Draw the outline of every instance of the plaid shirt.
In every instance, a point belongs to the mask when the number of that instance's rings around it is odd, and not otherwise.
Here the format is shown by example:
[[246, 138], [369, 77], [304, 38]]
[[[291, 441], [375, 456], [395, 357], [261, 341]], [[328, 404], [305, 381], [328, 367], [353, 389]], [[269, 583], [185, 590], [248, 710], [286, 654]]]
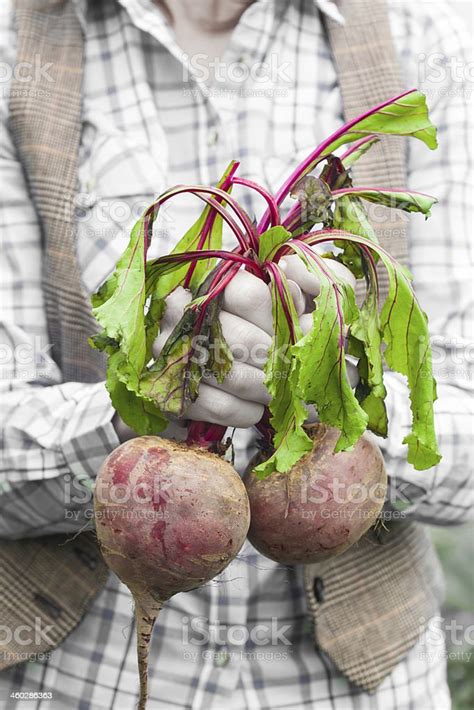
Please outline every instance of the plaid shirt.
[[[338, 16], [329, 0], [257, 0], [242, 16], [214, 77], [207, 77], [202, 61], [183, 56], [163, 15], [151, 0], [104, 0], [87, 6], [79, 0], [78, 11], [86, 33], [83, 133], [79, 163], [77, 254], [86, 291], [93, 291], [111, 271], [135, 219], [155, 195], [176, 182], [215, 182], [231, 158], [241, 160], [241, 174], [275, 189], [303, 156], [343, 120], [337, 78], [322, 28], [320, 11]], [[443, 462], [427, 472], [416, 472], [406, 464], [406, 448], [400, 443], [409, 429], [410, 415], [406, 387], [398, 375], [386, 375], [391, 436], [382, 442], [394, 495], [406, 514], [429, 523], [450, 524], [465, 520], [472, 501], [469, 460], [473, 426], [471, 345], [472, 341], [470, 213], [472, 199], [469, 120], [470, 88], [453, 66], [453, 58], [467, 71], [469, 42], [444, 1], [431, 5], [402, 1], [391, 4], [390, 19], [407, 86], [417, 86], [426, 92], [441, 143], [434, 155], [413, 141], [409, 147], [409, 185], [438, 196], [440, 202], [428, 224], [416, 215], [411, 221], [410, 260], [419, 298], [430, 318], [439, 398], [435, 411]], [[194, 592], [178, 595], [165, 606], [153, 637], [150, 668], [150, 708], [290, 708], [355, 709], [424, 707], [446, 710], [449, 706], [443, 646], [428, 632], [372, 697], [351, 686], [314, 647], [305, 609], [301, 570], [281, 567], [260, 556], [247, 541], [237, 559], [215, 581]], [[8, 188], [1, 193], [2, 263], [0, 342], [2, 386], [1, 536], [8, 538], [77, 531], [90, 521], [91, 504], [76, 487], [77, 479], [92, 480], [103, 458], [119, 443], [111, 422], [113, 414], [104, 385], [63, 382], [57, 366], [50, 358], [41, 284], [41, 242], [38, 222], [8, 130], [0, 134], [0, 176]], [[85, 619], [47, 661], [21, 665], [0, 675], [0, 696], [15, 710], [32, 707], [28, 700], [9, 698], [11, 691], [53, 694], [36, 702], [40, 710], [62, 707], [80, 710], [133, 707], [138, 696], [131, 599], [127, 589], [113, 576]], [[199, 206], [183, 197], [181, 207], [164, 210], [155, 229], [153, 255], [167, 252], [198, 213]], [[5, 66], [14, 66], [15, 40], [8, 3], [2, 3], [0, 23]], [[253, 434], [240, 430], [235, 437], [238, 465], [241, 470], [252, 451]], [[256, 195], [241, 193], [248, 211], [259, 214], [263, 206]], [[6, 122], [8, 85], [2, 85], [2, 122]], [[253, 71], [260, 62], [267, 62], [260, 73]]]

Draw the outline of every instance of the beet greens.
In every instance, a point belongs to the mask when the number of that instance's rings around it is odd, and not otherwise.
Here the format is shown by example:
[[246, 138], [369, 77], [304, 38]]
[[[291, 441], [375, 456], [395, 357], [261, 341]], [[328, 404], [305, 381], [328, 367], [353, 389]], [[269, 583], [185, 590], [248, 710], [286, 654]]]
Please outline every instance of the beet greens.
[[[165, 429], [168, 415], [182, 416], [196, 398], [204, 371], [209, 371], [221, 382], [232, 367], [232, 355], [223, 337], [218, 317], [223, 290], [242, 267], [270, 284], [275, 332], [265, 371], [267, 387], [272, 397], [268, 415], [258, 428], [271, 438], [271, 457], [256, 469], [262, 478], [273, 470], [286, 472], [313, 446], [303, 426], [307, 416], [306, 405], [314, 404], [322, 422], [341, 431], [334, 451], [349, 450], [367, 429], [387, 437], [387, 421], [383, 375], [384, 364], [407, 378], [412, 412], [412, 430], [404, 440], [408, 447], [408, 460], [417, 469], [430, 468], [440, 460], [434, 427], [433, 403], [436, 398], [427, 321], [412, 290], [410, 272], [379, 245], [363, 203], [371, 202], [428, 216], [436, 198], [406, 190], [373, 186], [353, 187], [349, 169], [379, 140], [378, 135], [410, 136], [421, 140], [431, 149], [436, 148], [436, 130], [430, 121], [424, 95], [414, 89], [382, 104], [341, 127], [311, 153], [289, 177], [274, 196], [255, 182], [237, 177], [238, 163], [232, 162], [215, 188], [202, 185], [173, 187], [154, 201], [134, 226], [129, 243], [114, 272], [93, 297], [93, 313], [103, 330], [90, 339], [93, 346], [108, 353], [107, 387], [116, 411], [139, 434], [155, 434]], [[192, 194], [206, 203], [201, 215], [168, 256], [146, 261], [154, 221], [162, 204], [182, 193]], [[303, 337], [280, 259], [295, 253], [318, 279], [322, 289], [314, 300], [313, 327]], [[157, 359], [152, 358], [152, 344], [157, 335], [167, 296], [179, 285], [192, 290], [193, 298]], [[235, 184], [258, 191], [268, 206], [256, 225], [230, 193]], [[363, 305], [357, 306], [353, 288], [328, 269], [328, 257], [337, 259], [366, 285]], [[220, 440], [225, 429], [215, 425], [192, 423], [189, 441], [207, 445]], [[358, 359], [359, 383], [354, 392], [346, 376], [345, 346]], [[381, 264], [389, 276], [389, 293], [384, 303], [380, 303], [377, 263]], [[222, 228], [225, 221], [237, 241], [232, 251], [222, 249]], [[297, 200], [282, 221], [279, 207], [289, 195]], [[337, 249], [323, 256], [311, 248], [330, 243]], [[333, 153], [346, 143], [352, 145], [338, 157]]]

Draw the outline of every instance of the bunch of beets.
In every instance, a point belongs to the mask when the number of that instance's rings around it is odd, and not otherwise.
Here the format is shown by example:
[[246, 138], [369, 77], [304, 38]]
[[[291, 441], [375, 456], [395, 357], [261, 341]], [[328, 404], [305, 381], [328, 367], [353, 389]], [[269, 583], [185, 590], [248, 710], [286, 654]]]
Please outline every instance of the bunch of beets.
[[[103, 330], [90, 338], [92, 346], [108, 353], [107, 386], [113, 405], [123, 419], [139, 436], [119, 446], [105, 461], [97, 477], [94, 500], [97, 534], [106, 563], [129, 588], [135, 601], [140, 685], [140, 709], [146, 705], [148, 652], [153, 625], [164, 603], [175, 594], [201, 586], [219, 574], [238, 553], [246, 537], [265, 555], [286, 565], [315, 562], [347, 550], [376, 522], [384, 502], [387, 480], [382, 456], [367, 429], [380, 436], [388, 436], [383, 373], [385, 366], [407, 377], [413, 426], [406, 438], [408, 461], [417, 469], [430, 468], [440, 460], [434, 428], [433, 403], [436, 398], [426, 317], [413, 294], [410, 274], [378, 242], [364, 206], [367, 201], [428, 216], [435, 198], [403, 189], [352, 185], [350, 167], [384, 135], [411, 136], [436, 149], [436, 130], [430, 122], [424, 96], [413, 89], [378, 106], [341, 127], [310, 154], [272, 196], [263, 186], [237, 176], [238, 163], [232, 161], [217, 186], [175, 186], [154, 201], [134, 226], [129, 243], [113, 273], [93, 297], [93, 314]], [[242, 268], [268, 283], [272, 299], [274, 335], [265, 369], [265, 383], [272, 399], [258, 428], [261, 439], [260, 453], [241, 480], [225, 455], [224, 426], [191, 421], [186, 444], [155, 436], [165, 429], [170, 417], [183, 417], [196, 396], [205, 370], [222, 383], [232, 365], [232, 354], [222, 334], [219, 317], [223, 290]], [[162, 204], [185, 192], [205, 202], [203, 213], [168, 256], [146, 260], [154, 222]], [[314, 303], [312, 328], [303, 335], [280, 259], [290, 254], [299, 257], [321, 285]], [[179, 286], [189, 290], [193, 298], [156, 359], [152, 350], [166, 306], [166, 297]], [[257, 191], [266, 202], [266, 210], [257, 224], [231, 195], [234, 184]], [[352, 286], [327, 265], [332, 258], [345, 265], [366, 289], [359, 305]], [[346, 373], [346, 352], [356, 358], [360, 383], [352, 389]], [[237, 240], [233, 251], [221, 248], [224, 222]], [[378, 273], [383, 268], [388, 276], [388, 296], [380, 303]], [[279, 207], [289, 195], [296, 200], [282, 220]], [[315, 406], [320, 423], [306, 424], [309, 405]], [[196, 338], [206, 353], [206, 358], [196, 356]], [[125, 487], [129, 495], [117, 496], [117, 487]]]

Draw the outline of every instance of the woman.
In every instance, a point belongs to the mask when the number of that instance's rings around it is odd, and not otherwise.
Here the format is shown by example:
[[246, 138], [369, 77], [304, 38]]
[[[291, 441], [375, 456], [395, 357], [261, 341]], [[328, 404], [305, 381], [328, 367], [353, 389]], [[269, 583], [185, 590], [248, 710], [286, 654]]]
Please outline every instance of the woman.
[[[327, 28], [342, 24], [353, 11], [348, 2], [342, 10], [327, 0], [261, 0], [254, 2], [106, 0], [73, 3], [85, 35], [81, 133], [78, 159], [77, 262], [85, 290], [93, 292], [113, 268], [135, 218], [156, 193], [175, 183], [213, 183], [231, 159], [241, 160], [241, 173], [274, 190], [291, 168], [340, 123], [343, 108], [338, 73], [330, 50]], [[238, 558], [215, 583], [173, 599], [164, 610], [154, 635], [150, 663], [150, 708], [158, 708], [376, 708], [449, 708], [444, 649], [429, 630], [386, 669], [373, 695], [343, 675], [344, 658], [329, 657], [315, 646], [307, 611], [302, 569], [286, 569], [264, 559], [247, 542]], [[4, 372], [3, 442], [5, 487], [1, 499], [1, 536], [10, 540], [79, 531], [90, 516], [91, 504], [76, 480], [93, 479], [101, 460], [132, 433], [113, 412], [103, 382], [66, 381], [44, 345], [48, 340], [41, 276], [42, 245], [37, 215], [23, 176], [25, 161], [16, 151], [12, 135], [5, 127], [1, 139], [1, 166], [8, 188], [3, 204], [4, 341], [10, 351], [38, 342], [42, 360], [19, 367], [18, 358]], [[404, 84], [426, 90], [433, 119], [443, 139], [435, 157], [410, 144], [408, 182], [440, 197], [437, 217], [427, 225], [413, 221], [408, 247], [418, 295], [430, 317], [432, 332], [443, 334], [439, 352], [448, 358], [468, 334], [467, 212], [471, 205], [466, 185], [468, 120], [466, 88], [446, 72], [442, 85], [423, 68], [433, 47], [445, 57], [461, 54], [465, 41], [451, 10], [438, 2], [432, 19], [425, 8], [402, 1], [389, 6], [388, 17]], [[12, 709], [23, 710], [28, 701], [10, 693], [41, 693], [37, 708], [128, 708], [136, 704], [137, 680], [130, 595], [116, 579], [111, 577], [80, 624], [46, 660], [11, 667], [0, 674], [0, 685]], [[468, 372], [441, 364], [438, 368], [440, 406], [437, 413], [443, 463], [422, 475], [407, 467], [402, 439], [410, 417], [406, 394], [397, 375], [387, 375], [391, 435], [383, 447], [397, 502], [403, 501], [409, 518], [436, 524], [459, 522], [466, 516], [469, 487], [464, 466], [470, 446]], [[207, 382], [187, 416], [239, 427], [235, 437], [238, 468], [243, 469], [255, 443], [250, 427], [259, 420], [268, 396], [263, 385], [262, 358], [251, 363], [251, 388], [243, 365], [220, 387]], [[226, 310], [236, 319], [236, 339], [265, 350], [271, 331], [268, 294], [247, 275], [241, 274], [242, 291], [227, 294]], [[152, 249], [165, 254], [195, 218], [197, 205], [183, 201], [181, 210], [166, 210], [157, 226]], [[10, 12], [3, 6], [5, 66], [15, 67], [16, 35]], [[187, 296], [179, 292], [170, 300], [168, 327], [178, 318]], [[306, 303], [297, 272], [291, 272], [295, 299], [301, 310]], [[259, 198], [245, 192], [244, 203], [250, 213], [261, 212]], [[7, 89], [2, 113], [7, 128], [9, 106]], [[389, 631], [397, 642], [398, 626], [388, 621]], [[384, 5], [378, 0], [371, 5], [374, 13]], [[179, 422], [168, 434], [179, 436]], [[391, 41], [379, 27], [381, 41]]]

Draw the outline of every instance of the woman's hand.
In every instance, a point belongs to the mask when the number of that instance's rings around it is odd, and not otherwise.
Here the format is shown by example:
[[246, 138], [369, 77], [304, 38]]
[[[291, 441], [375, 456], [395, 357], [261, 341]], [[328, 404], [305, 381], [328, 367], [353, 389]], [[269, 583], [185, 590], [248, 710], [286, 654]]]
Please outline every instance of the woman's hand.
[[[273, 331], [271, 298], [268, 286], [252, 274], [241, 270], [224, 291], [220, 319], [224, 337], [232, 352], [234, 360], [230, 371], [221, 385], [212, 376], [203, 378], [197, 399], [187, 410], [186, 417], [194, 420], [211, 422], [233, 427], [245, 428], [254, 425], [261, 419], [264, 409], [270, 398], [265, 386], [263, 368], [267, 358]], [[167, 306], [162, 322], [162, 329], [153, 347], [154, 357], [158, 356], [171, 332], [181, 317], [184, 309], [191, 299], [190, 292], [178, 287], [167, 299]], [[303, 307], [303, 298], [299, 288], [293, 284], [294, 298]]]
[[[205, 376], [201, 382], [197, 399], [189, 407], [185, 415], [186, 419], [215, 423], [231, 427], [245, 428], [255, 425], [261, 418], [270, 397], [265, 385], [263, 368], [267, 359], [273, 333], [272, 307], [270, 291], [266, 283], [242, 269], [224, 290], [221, 312], [219, 316], [224, 337], [233, 354], [233, 367], [220, 385], [213, 376]], [[308, 332], [312, 323], [313, 300], [320, 290], [318, 279], [308, 272], [297, 256], [282, 258], [281, 265], [287, 276], [301, 327], [304, 333]], [[153, 354], [155, 358], [159, 355], [167, 339], [182, 316], [185, 307], [191, 300], [191, 292], [179, 287], [166, 300], [166, 308], [160, 333], [153, 346]], [[327, 265], [333, 272], [353, 285], [356, 281], [350, 271], [337, 262], [328, 260]], [[133, 431], [116, 415], [113, 422], [119, 438], [123, 441], [134, 436]], [[357, 367], [347, 359], [347, 370], [351, 384], [354, 388], [358, 382]], [[312, 406], [309, 411], [309, 421], [315, 421], [316, 415]]]

